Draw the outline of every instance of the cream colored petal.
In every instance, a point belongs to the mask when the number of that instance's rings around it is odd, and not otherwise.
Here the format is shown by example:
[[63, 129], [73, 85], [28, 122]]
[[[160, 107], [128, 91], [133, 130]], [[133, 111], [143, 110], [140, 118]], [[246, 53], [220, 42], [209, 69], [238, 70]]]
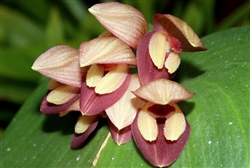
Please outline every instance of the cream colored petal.
[[145, 103], [146, 102], [142, 100], [134, 95], [131, 91], [134, 91], [140, 87], [140, 85], [141, 85], [137, 74], [133, 74], [131, 80], [129, 87], [121, 99], [119, 99], [116, 103], [105, 110], [107, 112], [106, 113], [113, 124], [120, 130], [126, 127], [132, 123], [134, 119], [139, 108], [142, 108]]
[[110, 2], [106, 3], [103, 3], [97, 4], [89, 8], [89, 12], [94, 15], [97, 19], [106, 29], [133, 48], [136, 48], [137, 45], [142, 36], [147, 32], [147, 28], [148, 26], [145, 18], [141, 12], [131, 6], [124, 4], [116, 2]]
[[122, 64], [122, 63], [135, 65], [136, 63], [136, 58], [133, 52], [130, 47], [120, 40], [115, 37], [99, 37], [101, 38], [96, 38], [90, 41], [82, 43], [80, 46], [80, 65], [81, 67], [88, 66], [94, 64]]
[[88, 71], [86, 77], [86, 82], [87, 86], [92, 87], [96, 87], [99, 82], [102, 78], [104, 74], [104, 70], [100, 68], [95, 64], [91, 66]]
[[126, 64], [119, 64], [115, 69], [108, 72], [99, 82], [95, 88], [95, 92], [99, 94], [103, 94], [110, 93], [114, 91], [120, 87], [125, 80], [128, 74], [128, 65]]
[[47, 97], [47, 101], [54, 104], [59, 105], [63, 104], [67, 102], [76, 95], [76, 93], [80, 92], [80, 88], [75, 87], [67, 85], [62, 85], [58, 87], [50, 92]]
[[170, 105], [174, 107], [175, 107], [175, 111], [170, 117], [169, 116], [165, 122], [164, 131], [164, 135], [167, 140], [175, 141], [178, 140], [181, 135], [182, 135], [186, 128], [186, 122], [185, 117], [181, 110], [176, 103], [171, 103]]
[[60, 118], [61, 117], [67, 115], [69, 112], [74, 111], [80, 111], [80, 103], [79, 105], [80, 101], [79, 99], [75, 101], [68, 109], [64, 111], [59, 113]]
[[79, 51], [69, 46], [56, 46], [43, 53], [43, 54], [38, 57], [32, 66], [32, 69], [44, 75], [61, 83], [78, 87], [82, 86], [81, 85], [81, 78], [83, 74], [82, 75], [81, 69], [79, 65]]
[[140, 111], [138, 115], [138, 128], [140, 132], [144, 139], [151, 142], [152, 141], [156, 140], [156, 139], [158, 135], [158, 128], [157, 123], [155, 117], [150, 114], [147, 110], [149, 107], [153, 105], [153, 103], [149, 102], [147, 103], [146, 103]]
[[152, 36], [149, 43], [149, 54], [154, 64], [158, 69], [162, 69], [164, 65], [166, 54], [166, 53], [170, 51], [170, 46], [167, 39], [166, 35], [160, 32], [155, 32]]
[[63, 85], [58, 82], [52, 79], [48, 82], [47, 87], [49, 90], [53, 90], [59, 86], [61, 85]]
[[90, 125], [96, 118], [95, 114], [94, 116], [81, 116], [79, 117], [77, 122], [75, 126], [75, 133], [80, 134], [85, 132]]
[[174, 52], [170, 52], [170, 53], [167, 58], [165, 62], [165, 68], [167, 68], [169, 73], [171, 74], [175, 72], [178, 68], [180, 64], [181, 60], [179, 54]]
[[161, 14], [156, 14], [154, 17], [153, 22], [154, 30], [156, 31], [160, 31], [164, 32], [169, 36], [175, 37], [176, 38], [181, 41], [183, 51], [197, 51], [206, 50], [202, 44], [201, 40], [200, 39], [190, 26], [187, 23], [180, 19], [172, 15], [168, 14], [165, 15]]
[[163, 79], [158, 79], [150, 82], [142, 86], [134, 92], [133, 93], [138, 96], [148, 101], [152, 102], [156, 104], [160, 104], [165, 105], [169, 103], [170, 102], [177, 102], [183, 100], [185, 100], [193, 96], [194, 94], [191, 93], [185, 88], [181, 85], [176, 82], [166, 79], [161, 78]]

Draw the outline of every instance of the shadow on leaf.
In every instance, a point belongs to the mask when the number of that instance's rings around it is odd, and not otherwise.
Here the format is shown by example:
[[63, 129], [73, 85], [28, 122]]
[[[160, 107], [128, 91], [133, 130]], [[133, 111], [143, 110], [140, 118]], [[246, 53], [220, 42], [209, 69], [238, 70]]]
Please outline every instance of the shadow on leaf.
[[201, 68], [191, 63], [190, 61], [183, 60], [182, 59], [181, 64], [174, 78], [173, 79], [173, 80], [179, 82], [177, 83], [181, 83], [185, 81], [186, 80], [193, 78], [195, 78], [201, 75], [206, 72], [203, 70], [201, 70]]
[[60, 131], [65, 135], [72, 134], [73, 136], [74, 132], [74, 129], [77, 119], [79, 115], [79, 113], [72, 112], [67, 115], [62, 117], [59, 117], [59, 115], [46, 115], [46, 118], [43, 124], [42, 130], [45, 132], [55, 132]]
[[185, 115], [186, 116], [187, 116], [191, 113], [195, 106], [195, 103], [193, 102], [181, 101], [183, 102], [179, 102], [178, 104], [182, 110]]

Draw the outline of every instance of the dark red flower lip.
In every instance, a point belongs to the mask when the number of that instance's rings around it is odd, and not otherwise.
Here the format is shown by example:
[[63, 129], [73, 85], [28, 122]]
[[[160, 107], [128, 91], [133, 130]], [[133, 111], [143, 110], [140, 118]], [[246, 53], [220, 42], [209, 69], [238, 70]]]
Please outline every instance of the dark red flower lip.
[[174, 141], [170, 141], [165, 139], [163, 132], [164, 128], [165, 120], [164, 118], [159, 118], [157, 119], [158, 131], [158, 136], [156, 140], [151, 142], [150, 141], [146, 141], [142, 136], [138, 128], [138, 113], [134, 121], [131, 126], [132, 134], [136, 144], [139, 149], [143, 155], [149, 162], [155, 166], [161, 167], [168, 166], [174, 162], [180, 155], [184, 148], [188, 140], [190, 133], [190, 126], [187, 121], [186, 128], [184, 132], [179, 138], [178, 140]]

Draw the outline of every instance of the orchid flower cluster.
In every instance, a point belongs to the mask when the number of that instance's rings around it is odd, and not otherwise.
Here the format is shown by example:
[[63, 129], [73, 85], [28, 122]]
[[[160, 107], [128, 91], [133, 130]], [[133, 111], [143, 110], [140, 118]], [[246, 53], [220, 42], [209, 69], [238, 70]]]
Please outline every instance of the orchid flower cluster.
[[[94, 5], [89, 10], [96, 18], [108, 31], [96, 38], [82, 43], [78, 49], [63, 45], [54, 47], [41, 54], [33, 64], [32, 69], [46, 76], [51, 79], [48, 85], [49, 91], [41, 103], [41, 111], [45, 114], [59, 114], [61, 117], [73, 111], [80, 114], [75, 126], [75, 134], [72, 140], [71, 148], [76, 149], [81, 147], [90, 134], [94, 131], [101, 116], [107, 118], [112, 138], [119, 145], [123, 144], [133, 139], [141, 152], [148, 161], [155, 166], [168, 166], [178, 158], [187, 142], [190, 132], [190, 127], [177, 102], [190, 98], [194, 95], [181, 85], [171, 80], [180, 64], [180, 53], [184, 51], [198, 51], [205, 50], [199, 38], [187, 23], [174, 16], [167, 14], [155, 14], [153, 18], [153, 30], [148, 33], [148, 24], [142, 13], [136, 9], [128, 5], [116, 2], [108, 2]], [[139, 73], [133, 73], [129, 71], [136, 68]]]

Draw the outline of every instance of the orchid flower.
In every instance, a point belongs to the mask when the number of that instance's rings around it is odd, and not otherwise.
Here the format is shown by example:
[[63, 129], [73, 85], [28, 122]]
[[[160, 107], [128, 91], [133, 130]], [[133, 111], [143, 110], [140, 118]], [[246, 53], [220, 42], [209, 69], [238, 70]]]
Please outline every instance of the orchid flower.
[[156, 79], [165, 78], [169, 79], [173, 77], [181, 61], [180, 56], [181, 51], [198, 51], [207, 50], [203, 46], [199, 38], [192, 29], [187, 23], [174, 16], [167, 14], [168, 15], [159, 14], [155, 14], [153, 20], [153, 30], [143, 36], [139, 42], [137, 49], [137, 61], [138, 71], [141, 83], [145, 84], [152, 80]]
[[[203, 46], [199, 38], [187, 23], [171, 15], [156, 14], [153, 19], [153, 30], [147, 33], [147, 29], [148, 25], [142, 13], [136, 9], [130, 6], [116, 2], [108, 2], [94, 5], [88, 11], [108, 30], [98, 37], [80, 44], [79, 49], [75, 49], [69, 46], [57, 46], [52, 48], [41, 54], [33, 64], [32, 69], [51, 79], [48, 85], [49, 92], [45, 96], [41, 104], [41, 111], [45, 114], [58, 114], [62, 117], [72, 111], [78, 111], [79, 117], [75, 126], [75, 134], [70, 145], [72, 149], [77, 149], [82, 146], [85, 141], [98, 125], [99, 118], [104, 116], [107, 117], [110, 131], [114, 141], [119, 145], [123, 144], [133, 138], [141, 152], [149, 162], [156, 166], [167, 166], [174, 162], [179, 156], [184, 147], [187, 142], [190, 132], [190, 127], [177, 103], [177, 102], [191, 98], [194, 94], [191, 93], [181, 85], [170, 80], [175, 74], [179, 66], [181, 60], [179, 55], [184, 51], [198, 51], [207, 50]], [[129, 68], [137, 66], [138, 74], [131, 74]], [[132, 49], [137, 50], [135, 55]]]
[[132, 124], [132, 131], [133, 137], [138, 147], [147, 160], [153, 164], [153, 165], [161, 167], [170, 165], [172, 163], [177, 159], [184, 147], [188, 139], [190, 132], [190, 127], [186, 120], [184, 115], [179, 107], [176, 102], [190, 98], [194, 95], [178, 83], [163, 78], [161, 79], [154, 80], [142, 86], [133, 93], [139, 97], [147, 101], [147, 102], [138, 113], [135, 120]]
[[48, 77], [52, 80], [48, 83], [48, 87], [50, 91], [45, 97], [42, 102], [41, 107], [41, 111], [45, 114], [58, 114], [67, 110], [80, 96], [81, 78], [86, 72], [88, 68], [79, 68], [79, 51], [69, 46], [57, 46], [48, 50], [39, 56], [33, 64], [32, 69], [35, 70]]

